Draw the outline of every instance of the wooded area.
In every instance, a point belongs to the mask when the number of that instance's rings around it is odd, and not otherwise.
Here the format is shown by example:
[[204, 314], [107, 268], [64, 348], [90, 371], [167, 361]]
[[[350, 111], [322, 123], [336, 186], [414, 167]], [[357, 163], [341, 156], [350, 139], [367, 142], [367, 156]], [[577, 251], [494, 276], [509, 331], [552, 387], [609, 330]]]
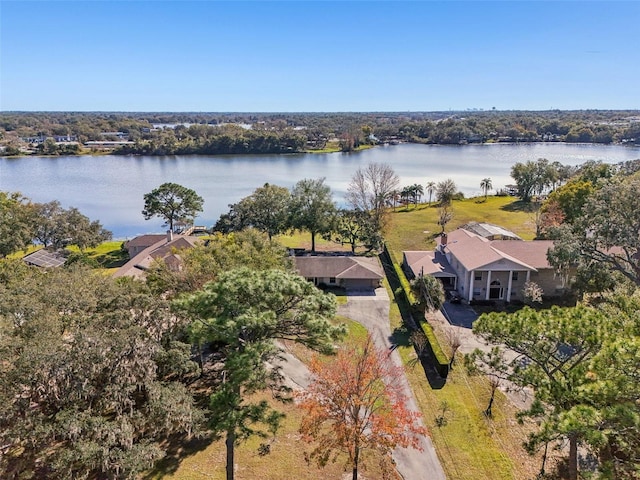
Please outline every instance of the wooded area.
[[523, 142], [624, 143], [637, 144], [640, 140], [640, 111], [561, 111], [493, 111], [378, 113], [130, 113], [8, 112], [0, 113], [0, 145], [5, 147], [4, 156], [30, 153], [54, 155], [59, 154], [71, 155], [105, 147], [101, 142], [116, 142], [107, 147], [118, 154], [168, 155], [178, 154], [219, 154], [290, 153], [308, 151], [323, 151], [329, 145], [336, 150], [351, 151], [363, 145], [391, 142], [411, 142], [433, 144], [459, 144], [493, 142]]

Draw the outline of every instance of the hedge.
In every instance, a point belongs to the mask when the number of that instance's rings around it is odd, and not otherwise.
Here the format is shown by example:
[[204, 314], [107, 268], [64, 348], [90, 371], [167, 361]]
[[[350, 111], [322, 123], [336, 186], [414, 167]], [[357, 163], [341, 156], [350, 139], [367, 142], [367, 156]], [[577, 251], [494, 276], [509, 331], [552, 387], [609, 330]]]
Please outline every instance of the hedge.
[[424, 319], [424, 313], [417, 306], [418, 302], [413, 293], [409, 282], [404, 272], [391, 251], [389, 251], [385, 243], [384, 252], [392, 264], [397, 277], [401, 286], [401, 290], [404, 298], [402, 300], [407, 302], [410, 307], [411, 314], [414, 319], [421, 319], [417, 322], [427, 339], [430, 350], [435, 360], [435, 367], [441, 377], [446, 378], [449, 370], [450, 360], [443, 350], [431, 326]]

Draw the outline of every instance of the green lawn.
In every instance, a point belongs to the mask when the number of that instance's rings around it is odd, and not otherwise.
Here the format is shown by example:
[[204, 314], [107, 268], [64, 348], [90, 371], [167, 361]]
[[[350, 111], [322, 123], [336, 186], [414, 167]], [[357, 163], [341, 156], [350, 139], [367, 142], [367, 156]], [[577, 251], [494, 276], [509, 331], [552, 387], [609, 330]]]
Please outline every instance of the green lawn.
[[[530, 210], [531, 206], [511, 197], [488, 196], [486, 202], [484, 197], [474, 198], [452, 202], [454, 217], [446, 227], [446, 231], [452, 231], [462, 225], [472, 221], [492, 223], [511, 230], [526, 240], [532, 240], [535, 235], [535, 215]], [[388, 246], [400, 259], [402, 250], [421, 250], [432, 249], [435, 245], [435, 237], [441, 233], [441, 227], [437, 224], [438, 218], [438, 212], [437, 203], [432, 205], [420, 204], [416, 207], [412, 206], [398, 208], [390, 214], [390, 224], [385, 235]]]
[[[111, 273], [128, 261], [128, 256], [127, 252], [122, 250], [122, 241], [109, 241], [101, 244], [95, 248], [85, 250], [84, 253], [89, 260], [94, 262], [107, 272]], [[79, 248], [72, 246], [68, 248], [73, 252], [79, 252]]]

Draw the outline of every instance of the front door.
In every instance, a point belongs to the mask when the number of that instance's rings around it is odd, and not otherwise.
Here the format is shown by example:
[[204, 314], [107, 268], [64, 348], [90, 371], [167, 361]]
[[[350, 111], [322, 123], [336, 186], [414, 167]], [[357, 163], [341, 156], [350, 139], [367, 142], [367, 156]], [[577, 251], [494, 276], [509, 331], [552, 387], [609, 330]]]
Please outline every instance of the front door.
[[504, 290], [502, 286], [501, 288], [500, 282], [496, 280], [496, 281], [491, 282], [490, 287], [489, 295], [489, 299], [495, 300], [499, 300], [503, 299], [504, 295]]

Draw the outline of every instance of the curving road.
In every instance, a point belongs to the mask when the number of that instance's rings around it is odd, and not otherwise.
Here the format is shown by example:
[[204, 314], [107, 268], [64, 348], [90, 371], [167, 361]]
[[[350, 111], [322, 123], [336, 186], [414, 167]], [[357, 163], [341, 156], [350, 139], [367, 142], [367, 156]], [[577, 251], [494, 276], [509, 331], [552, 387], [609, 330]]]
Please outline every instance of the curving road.
[[[368, 329], [377, 345], [390, 350], [393, 346], [390, 341], [391, 331], [389, 320], [389, 299], [386, 289], [380, 288], [375, 291], [375, 295], [349, 295], [347, 304], [339, 306], [338, 313], [360, 323]], [[406, 480], [422, 479], [427, 480], [446, 480], [445, 474], [437, 456], [430, 438], [426, 436], [421, 438], [422, 451], [411, 448], [396, 448], [392, 454], [399, 474]], [[407, 407], [413, 411], [419, 411], [413, 393], [404, 374], [401, 380], [407, 400]], [[398, 352], [394, 349], [390, 356], [395, 365], [403, 368], [402, 362]]]

